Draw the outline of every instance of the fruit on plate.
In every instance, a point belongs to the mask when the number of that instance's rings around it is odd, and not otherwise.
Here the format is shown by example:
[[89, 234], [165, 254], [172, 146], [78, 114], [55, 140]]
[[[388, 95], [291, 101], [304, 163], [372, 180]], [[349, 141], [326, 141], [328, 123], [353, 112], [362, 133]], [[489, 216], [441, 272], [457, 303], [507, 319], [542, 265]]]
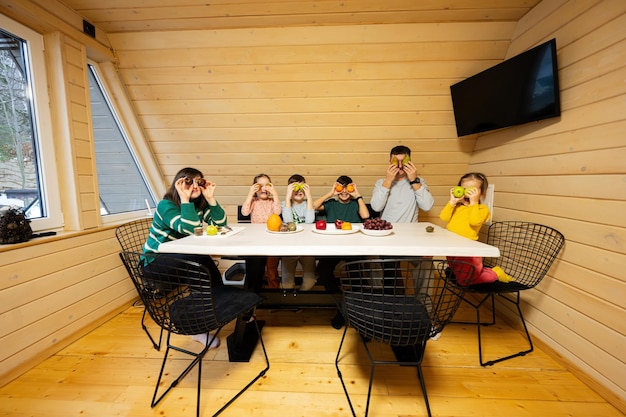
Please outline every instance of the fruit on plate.
[[212, 236], [217, 235], [218, 231], [218, 230], [217, 226], [213, 225], [208, 225], [206, 229], [206, 234], [210, 236]]
[[268, 230], [276, 232], [280, 231], [281, 227], [283, 223], [281, 217], [277, 214], [271, 214], [266, 223], [267, 228]]
[[408, 164], [410, 161], [410, 157], [407, 155], [405, 155], [402, 161], [402, 165], [404, 166]]
[[326, 230], [327, 224], [325, 220], [320, 220], [315, 223], [315, 228], [318, 230]]
[[382, 219], [378, 217], [374, 218], [372, 218], [366, 219], [363, 223], [363, 228], [369, 230], [388, 230], [393, 229], [393, 225], [389, 222]]
[[297, 226], [295, 222], [289, 222], [287, 225], [287, 230], [290, 231], [295, 231], [297, 230]]
[[347, 192], [350, 193], [354, 192], [355, 189], [353, 185], [351, 184], [349, 184], [346, 188]]
[[342, 185], [338, 184], [335, 187], [335, 191], [338, 192], [342, 192], [344, 188]]
[[429, 225], [430, 226], [428, 226], [425, 228], [426, 232], [430, 233], [434, 232], [434, 227]]
[[335, 219], [334, 225], [335, 223], [335, 228], [341, 230], [342, 228], [342, 226], [343, 220], [337, 219], [336, 221]]
[[341, 230], [352, 230], [352, 224], [350, 222], [344, 221], [341, 225]]
[[454, 197], [459, 198], [463, 197], [465, 194], [465, 190], [464, 188], [460, 186], [456, 186], [455, 188], [454, 186], [453, 193]]

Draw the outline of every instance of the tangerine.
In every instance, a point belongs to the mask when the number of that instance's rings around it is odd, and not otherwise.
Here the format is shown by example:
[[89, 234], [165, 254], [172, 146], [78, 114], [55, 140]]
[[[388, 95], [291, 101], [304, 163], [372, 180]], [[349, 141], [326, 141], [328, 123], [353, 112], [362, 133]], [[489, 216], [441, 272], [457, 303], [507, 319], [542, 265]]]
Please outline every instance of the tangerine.
[[336, 192], [342, 192], [344, 188], [342, 185], [338, 184], [335, 187]]
[[266, 223], [267, 227], [268, 230], [277, 232], [280, 231], [282, 225], [282, 221], [281, 217], [277, 214], [271, 214]]
[[353, 191], [355, 190], [353, 185], [351, 184], [347, 186], [346, 189], [349, 193], [355, 192]]

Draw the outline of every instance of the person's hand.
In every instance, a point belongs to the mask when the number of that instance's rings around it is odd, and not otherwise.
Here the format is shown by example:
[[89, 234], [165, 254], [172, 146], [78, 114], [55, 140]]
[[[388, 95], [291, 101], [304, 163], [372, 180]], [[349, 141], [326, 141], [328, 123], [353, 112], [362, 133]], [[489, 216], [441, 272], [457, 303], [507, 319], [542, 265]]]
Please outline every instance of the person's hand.
[[185, 184], [185, 177], [178, 179], [175, 183], [175, 187], [178, 193], [181, 203], [189, 203], [193, 190], [194, 183], [189, 185]]
[[255, 194], [261, 189], [261, 185], [257, 183], [256, 183], [252, 185], [249, 190], [249, 196], [253, 196]]
[[465, 189], [465, 197], [468, 197], [470, 205], [478, 204], [480, 201], [480, 190], [474, 187], [469, 187]]
[[302, 191], [303, 191], [305, 195], [307, 200], [312, 200], [312, 196], [310, 187], [307, 183], [303, 183], [302, 186]]
[[449, 204], [454, 207], [455, 206], [461, 201], [464, 200], [464, 196], [460, 197], [455, 197], [454, 192], [455, 187], [452, 187], [450, 190], [450, 197]]
[[209, 201], [214, 198], [214, 194], [217, 184], [206, 179], [205, 178], [205, 183], [204, 187], [199, 187], [202, 191], [202, 193], [206, 200]]
[[403, 169], [406, 174], [409, 181], [413, 181], [414, 180], [418, 177], [417, 169], [415, 165], [414, 165], [412, 161], [409, 161], [408, 163], [403, 166]]
[[400, 170], [400, 169], [397, 164], [390, 164], [387, 168], [385, 178], [386, 182], [390, 183], [395, 180], [396, 176]]
[[268, 184], [264, 186], [266, 192], [267, 192], [273, 196], [274, 198], [278, 199], [278, 192], [276, 188], [274, 187], [272, 183], [268, 183]]
[[341, 184], [337, 182], [336, 181], [332, 187], [331, 196], [336, 196], [342, 192], [344, 186]]
[[[351, 197], [351, 198], [355, 199], [359, 197], [361, 195], [358, 191], [357, 187], [355, 183], [350, 183], [346, 188], [346, 189], [349, 193]], [[351, 192], [349, 191], [352, 190]]]

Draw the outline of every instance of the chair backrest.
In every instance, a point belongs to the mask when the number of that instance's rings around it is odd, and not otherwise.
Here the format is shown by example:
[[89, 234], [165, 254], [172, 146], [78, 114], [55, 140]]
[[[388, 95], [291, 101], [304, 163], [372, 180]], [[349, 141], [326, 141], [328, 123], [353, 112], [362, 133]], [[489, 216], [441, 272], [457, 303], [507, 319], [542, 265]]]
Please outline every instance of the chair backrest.
[[[454, 285], [445, 276], [446, 262], [433, 260], [429, 258], [405, 258], [401, 259], [370, 259], [348, 262], [340, 267], [339, 275], [343, 293], [342, 304], [343, 313], [349, 325], [355, 328], [363, 337], [389, 344], [393, 346], [408, 346], [423, 343], [430, 337], [442, 331], [445, 325], [450, 322], [460, 303], [464, 290]], [[470, 278], [474, 276], [474, 266], [465, 262], [466, 268], [458, 268]]]
[[160, 326], [173, 333], [189, 335], [205, 333], [218, 328], [222, 324], [217, 319], [214, 305], [210, 271], [199, 263], [170, 256], [123, 251], [121, 256], [138, 293], [150, 317]]
[[118, 241], [123, 251], [136, 252], [141, 252], [144, 245], [147, 239], [152, 222], [152, 218], [145, 218], [126, 223], [117, 227], [115, 233]]
[[238, 223], [250, 223], [251, 221], [251, 217], [248, 213], [248, 215], [243, 215], [242, 212], [242, 205], [238, 205], [237, 219]]
[[490, 267], [499, 266], [519, 284], [529, 288], [536, 286], [545, 276], [564, 245], [565, 238], [559, 231], [547, 226], [530, 222], [514, 221], [493, 222], [488, 231], [487, 244], [498, 247], [501, 256], [497, 258], [483, 258], [484, 265]]

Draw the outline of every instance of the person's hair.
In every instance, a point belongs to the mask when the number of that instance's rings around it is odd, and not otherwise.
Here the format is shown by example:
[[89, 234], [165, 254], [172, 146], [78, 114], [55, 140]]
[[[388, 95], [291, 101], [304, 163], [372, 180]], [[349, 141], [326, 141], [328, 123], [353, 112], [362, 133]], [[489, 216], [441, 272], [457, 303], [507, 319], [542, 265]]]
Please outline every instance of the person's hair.
[[[163, 199], [169, 200], [175, 203], [177, 207], [180, 207], [181, 203], [179, 195], [175, 185], [177, 181], [181, 178], [187, 177], [193, 179], [197, 177], [204, 178], [203, 173], [197, 169], [189, 167], [187, 167], [180, 170], [175, 176], [170, 186], [163, 197]], [[190, 202], [193, 202], [196, 209], [200, 209], [204, 210], [208, 204], [202, 192], [199, 197]]]
[[349, 184], [353, 183], [352, 179], [350, 177], [343, 175], [336, 178], [338, 179], [335, 181], [344, 186], [346, 186]]
[[298, 174], [295, 174], [288, 178], [288, 185], [292, 183], [296, 183], [296, 182], [300, 183], [304, 183], [306, 182], [304, 177], [302, 175]]
[[469, 172], [471, 173], [467, 173], [461, 177], [457, 185], [461, 185], [462, 181], [466, 179], [472, 179], [476, 180], [481, 181], [481, 196], [485, 196], [488, 186], [488, 182], [487, 178], [484, 174], [477, 172]]
[[402, 145], [398, 145], [398, 146], [393, 147], [390, 152], [390, 159], [393, 155], [404, 154], [410, 156], [411, 154], [411, 149], [406, 146]]
[[270, 179], [269, 175], [262, 173], [260, 173], [256, 175], [253, 180], [253, 184], [256, 184], [258, 180], [259, 179], [264, 177], [268, 179], [269, 182], [271, 182], [271, 177]]

